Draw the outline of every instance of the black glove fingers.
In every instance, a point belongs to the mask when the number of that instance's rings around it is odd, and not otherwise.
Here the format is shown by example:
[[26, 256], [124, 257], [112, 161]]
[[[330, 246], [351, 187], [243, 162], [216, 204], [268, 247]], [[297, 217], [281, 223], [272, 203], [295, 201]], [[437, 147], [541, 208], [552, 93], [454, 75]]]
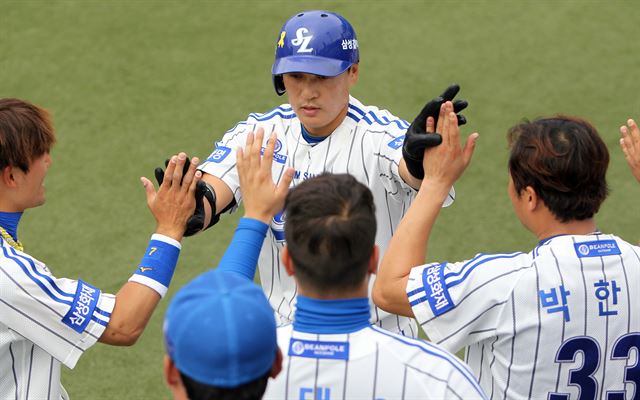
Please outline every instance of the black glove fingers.
[[458, 125], [460, 126], [465, 125], [467, 121], [464, 115], [458, 114], [457, 113]]
[[453, 102], [453, 109], [456, 114], [463, 110], [467, 108], [468, 104], [469, 103], [465, 100], [457, 100]]
[[161, 185], [163, 180], [164, 180], [164, 171], [161, 167], [158, 167], [154, 169], [154, 174], [159, 186]]
[[452, 84], [444, 91], [440, 97], [444, 99], [444, 101], [451, 101], [456, 96], [460, 89], [460, 86], [457, 84]]

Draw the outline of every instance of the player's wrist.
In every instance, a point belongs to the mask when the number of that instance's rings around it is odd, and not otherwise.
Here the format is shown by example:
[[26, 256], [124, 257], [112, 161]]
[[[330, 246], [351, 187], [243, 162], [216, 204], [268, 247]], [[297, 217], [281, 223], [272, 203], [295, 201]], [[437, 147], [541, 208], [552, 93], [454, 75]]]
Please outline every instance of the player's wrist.
[[169, 285], [174, 273], [177, 263], [181, 247], [180, 243], [173, 237], [158, 232], [152, 236], [145, 253], [138, 267], [129, 280], [146, 286], [154, 290], [162, 297], [166, 294]]
[[158, 224], [155, 231], [155, 234], [162, 235], [170, 238], [180, 243], [184, 235], [184, 227], [177, 228], [177, 227], [170, 225]]
[[447, 197], [451, 188], [454, 184], [445, 179], [439, 178], [429, 177], [425, 177], [422, 181], [418, 194], [420, 197], [424, 196], [434, 200], [439, 200], [444, 201]]
[[245, 214], [244, 214], [243, 218], [247, 218], [257, 220], [262, 222], [266, 224], [270, 223], [273, 217], [273, 214], [268, 212], [263, 212], [251, 210], [245, 210]]

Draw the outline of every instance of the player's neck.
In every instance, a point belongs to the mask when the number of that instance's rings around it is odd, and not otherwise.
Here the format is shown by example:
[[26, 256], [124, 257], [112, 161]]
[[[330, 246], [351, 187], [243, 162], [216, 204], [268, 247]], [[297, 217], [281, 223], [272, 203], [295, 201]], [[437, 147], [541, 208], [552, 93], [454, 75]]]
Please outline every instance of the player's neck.
[[592, 218], [584, 220], [574, 220], [567, 222], [561, 222], [556, 220], [555, 223], [550, 224], [540, 228], [537, 232], [534, 232], [539, 240], [543, 240], [554, 236], [563, 235], [586, 235], [591, 234], [597, 231], [595, 220]]
[[313, 137], [319, 138], [326, 137], [330, 135], [342, 124], [345, 119], [347, 115], [349, 103], [347, 103], [342, 111], [327, 125], [320, 127], [315, 128], [311, 127], [303, 126], [307, 133]]
[[20, 219], [22, 215], [22, 212], [10, 212], [0, 211], [0, 226], [16, 240], [17, 240], [17, 230]]
[[311, 333], [322, 334], [347, 333], [354, 332], [369, 326], [370, 310], [369, 301], [367, 297], [362, 297], [346, 299], [325, 300], [310, 298], [300, 294], [297, 299], [296, 309], [295, 313], [293, 326], [296, 331]]

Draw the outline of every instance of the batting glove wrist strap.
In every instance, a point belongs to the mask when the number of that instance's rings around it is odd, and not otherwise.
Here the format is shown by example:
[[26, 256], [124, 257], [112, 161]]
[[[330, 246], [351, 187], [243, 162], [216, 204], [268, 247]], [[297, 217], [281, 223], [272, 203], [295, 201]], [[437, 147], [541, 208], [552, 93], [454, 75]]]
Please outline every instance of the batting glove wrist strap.
[[162, 298], [165, 295], [175, 270], [181, 248], [180, 243], [163, 235], [154, 234], [150, 241], [144, 256], [135, 272], [128, 281], [139, 283], [148, 287], [159, 293]]

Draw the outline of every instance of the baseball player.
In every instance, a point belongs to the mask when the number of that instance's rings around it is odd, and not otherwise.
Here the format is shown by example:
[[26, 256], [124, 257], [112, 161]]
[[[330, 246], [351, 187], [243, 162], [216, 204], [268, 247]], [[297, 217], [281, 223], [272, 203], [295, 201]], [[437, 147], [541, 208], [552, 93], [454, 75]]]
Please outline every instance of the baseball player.
[[256, 151], [245, 154], [240, 150], [238, 169], [244, 172], [240, 176], [246, 215], [240, 220], [233, 238], [217, 268], [202, 274], [179, 290], [169, 306], [165, 319], [164, 332], [167, 351], [164, 364], [165, 380], [176, 400], [226, 400], [256, 400], [262, 398], [269, 378], [277, 375], [281, 369], [282, 355], [277, 346], [275, 321], [273, 311], [263, 292], [253, 281], [260, 249], [272, 217], [282, 208], [293, 174], [293, 169], [286, 169], [278, 186], [273, 185], [271, 166], [276, 139], [274, 134], [269, 140], [264, 150], [265, 158], [261, 161], [260, 152], [264, 131], [259, 129], [255, 144], [253, 133], [247, 134], [248, 150], [254, 147]]
[[[234, 148], [244, 145], [248, 132], [263, 128], [268, 136], [272, 132], [277, 134], [272, 177], [278, 183], [285, 168], [292, 167], [295, 171], [292, 187], [323, 172], [350, 173], [372, 190], [376, 205], [376, 216], [379, 227], [376, 242], [383, 253], [398, 222], [409, 206], [420, 183], [422, 150], [439, 136], [425, 134], [427, 114], [437, 117], [440, 103], [453, 98], [459, 89], [455, 85], [426, 106], [411, 126], [388, 111], [365, 105], [348, 94], [357, 80], [359, 72], [359, 43], [352, 25], [340, 15], [326, 11], [305, 11], [292, 16], [283, 26], [275, 41], [276, 52], [272, 72], [275, 89], [279, 96], [287, 92], [289, 104], [283, 104], [265, 113], [253, 113], [226, 132], [211, 154], [199, 167], [203, 172], [204, 200], [200, 196], [194, 217], [188, 224], [187, 235], [206, 229], [216, 223], [221, 212], [232, 210], [242, 201]], [[259, 259], [260, 281], [280, 323], [290, 322], [293, 317], [298, 290], [295, 281], [288, 277], [280, 260], [284, 241], [285, 214], [279, 213], [273, 219]], [[414, 322], [407, 318], [385, 313], [372, 305], [371, 322], [381, 327], [410, 336], [418, 334]], [[456, 101], [456, 112], [465, 108], [466, 102]], [[453, 187], [444, 205], [450, 204], [454, 197]]]
[[[84, 281], [56, 278], [45, 264], [25, 252], [17, 234], [19, 220], [25, 210], [43, 204], [45, 200], [44, 180], [51, 163], [50, 150], [56, 140], [49, 114], [44, 110], [20, 99], [0, 99], [0, 367], [0, 399], [64, 399], [69, 398], [60, 382], [60, 370], [61, 364], [73, 369], [82, 353], [97, 341], [113, 345], [132, 345], [142, 332], [161, 297], [166, 293], [180, 252], [180, 243], [188, 218], [193, 212], [195, 187], [200, 175], [196, 170], [197, 158], [187, 166], [184, 152], [170, 160], [161, 186], [157, 194], [149, 180], [142, 178], [147, 196], [147, 203], [157, 222], [156, 232], [152, 236], [144, 256], [134, 274], [116, 295], [108, 294]], [[186, 165], [187, 171], [183, 179], [183, 170]]]
[[620, 145], [622, 150], [635, 178], [640, 182], [640, 130], [633, 119], [628, 119], [626, 126], [621, 126], [620, 129], [622, 136], [620, 140]]
[[[472, 134], [461, 149], [458, 126], [450, 104], [446, 103], [435, 130], [442, 133], [442, 145], [425, 152], [423, 185], [395, 234], [380, 266], [373, 294], [375, 302], [384, 309], [416, 318], [431, 340], [452, 351], [466, 348], [466, 360], [490, 398], [529, 399], [637, 399], [640, 386], [640, 311], [636, 295], [640, 289], [640, 249], [614, 235], [600, 232], [593, 218], [608, 193], [605, 176], [609, 161], [608, 149], [593, 126], [581, 119], [563, 116], [521, 123], [511, 129], [508, 136], [510, 145], [508, 192], [517, 217], [540, 241], [530, 253], [480, 254], [466, 261], [423, 264], [431, 230], [439, 212], [439, 201], [447, 196], [448, 187], [463, 173], [471, 159], [477, 134]], [[434, 123], [430, 121], [428, 130], [434, 132]]]

